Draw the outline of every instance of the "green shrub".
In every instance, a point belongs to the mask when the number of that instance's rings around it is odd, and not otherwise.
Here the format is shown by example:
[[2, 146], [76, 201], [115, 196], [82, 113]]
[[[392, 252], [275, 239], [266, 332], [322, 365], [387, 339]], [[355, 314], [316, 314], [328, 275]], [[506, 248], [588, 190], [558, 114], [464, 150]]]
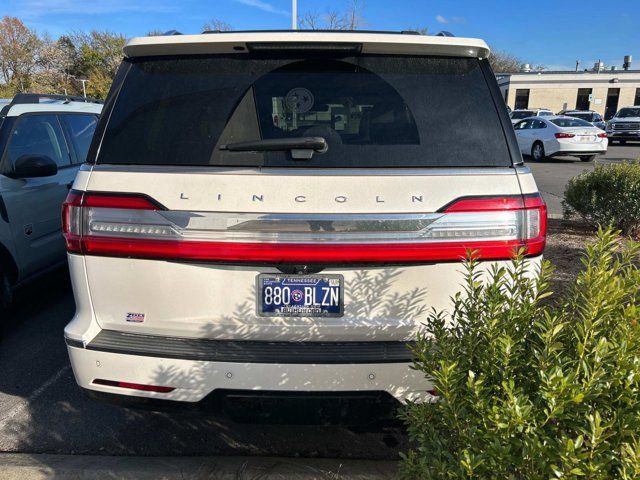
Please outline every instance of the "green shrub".
[[620, 164], [606, 165], [597, 165], [593, 171], [583, 173], [571, 179], [568, 183], [564, 196], [563, 204], [565, 216], [578, 214], [589, 222], [595, 225], [612, 226], [628, 234], [640, 233], [640, 162], [630, 162]]
[[526, 260], [516, 259], [508, 269], [494, 269], [483, 283], [478, 263], [472, 260], [467, 263], [467, 279], [464, 292], [456, 297], [450, 324], [441, 313], [431, 313], [415, 349], [415, 367], [432, 379], [439, 400], [431, 403], [409, 403], [402, 413], [413, 445], [401, 463], [401, 477], [406, 478], [433, 479], [516, 479], [531, 480], [556, 478], [615, 479], [640, 479], [640, 328], [637, 323], [640, 316], [639, 244], [629, 241], [622, 248], [617, 234], [599, 231], [597, 243], [588, 246], [583, 260], [584, 266], [567, 298], [556, 301], [541, 301], [548, 296], [549, 265], [545, 263], [539, 276], [526, 275]]

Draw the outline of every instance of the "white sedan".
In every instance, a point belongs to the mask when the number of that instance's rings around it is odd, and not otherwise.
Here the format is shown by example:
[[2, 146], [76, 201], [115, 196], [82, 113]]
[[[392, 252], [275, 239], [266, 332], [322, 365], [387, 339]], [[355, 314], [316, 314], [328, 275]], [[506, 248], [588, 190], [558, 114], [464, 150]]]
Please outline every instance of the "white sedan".
[[583, 120], [577, 118], [560, 116], [543, 117], [531, 117], [523, 120], [514, 125], [515, 132], [521, 153], [530, 156], [538, 162], [546, 157], [563, 156], [574, 156], [585, 162], [594, 160], [597, 155], [606, 153], [608, 144], [607, 134], [602, 130]]

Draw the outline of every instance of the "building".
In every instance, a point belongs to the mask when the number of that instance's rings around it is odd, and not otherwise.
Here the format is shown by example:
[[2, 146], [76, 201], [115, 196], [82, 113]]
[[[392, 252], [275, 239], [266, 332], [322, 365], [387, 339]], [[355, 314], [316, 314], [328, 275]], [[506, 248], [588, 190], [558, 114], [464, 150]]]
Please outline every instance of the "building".
[[618, 109], [627, 106], [640, 105], [640, 70], [602, 70], [602, 64], [596, 64], [593, 71], [526, 71], [510, 74], [497, 74], [498, 83], [506, 103], [513, 109], [546, 108], [556, 112], [569, 109], [594, 110], [608, 119], [612, 117]]

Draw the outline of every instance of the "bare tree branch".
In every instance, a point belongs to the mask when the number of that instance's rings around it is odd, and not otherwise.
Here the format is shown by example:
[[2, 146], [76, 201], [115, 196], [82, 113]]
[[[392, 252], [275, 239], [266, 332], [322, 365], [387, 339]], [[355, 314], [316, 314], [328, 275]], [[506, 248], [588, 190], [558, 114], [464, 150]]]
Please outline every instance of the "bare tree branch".
[[332, 10], [328, 10], [321, 15], [314, 11], [304, 12], [300, 19], [300, 24], [302, 28], [314, 30], [322, 29], [331, 30], [356, 30], [366, 25], [366, 22], [363, 15], [364, 5], [364, 0], [351, 0], [344, 11]]
[[219, 19], [214, 18], [202, 25], [202, 31], [232, 31], [233, 27], [229, 24]]

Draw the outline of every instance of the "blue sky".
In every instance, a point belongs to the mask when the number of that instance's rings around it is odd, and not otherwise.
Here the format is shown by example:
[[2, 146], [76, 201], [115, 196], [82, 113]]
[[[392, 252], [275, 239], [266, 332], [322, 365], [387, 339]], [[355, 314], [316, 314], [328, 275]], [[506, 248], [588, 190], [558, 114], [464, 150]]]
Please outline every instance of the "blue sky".
[[[365, 0], [364, 15], [368, 28], [386, 30], [410, 29], [417, 26], [426, 27], [432, 32], [448, 30], [457, 35], [483, 38], [495, 48], [508, 51], [533, 64], [542, 64], [551, 69], [573, 68], [576, 59], [580, 59], [585, 69], [599, 59], [610, 65], [620, 65], [625, 54], [634, 54], [636, 68], [640, 68], [640, 0], [611, 3], [593, 0], [485, 0]], [[105, 29], [123, 33], [129, 37], [145, 34], [154, 29], [165, 30], [176, 29], [184, 33], [197, 33], [205, 21], [215, 17], [230, 24], [236, 29], [285, 29], [290, 27], [290, 0], [6, 0], [0, 0], [0, 16], [9, 15], [18, 16], [30, 27], [57, 35], [73, 30]], [[298, 0], [298, 10], [322, 13], [330, 9], [341, 9], [349, 0]]]

